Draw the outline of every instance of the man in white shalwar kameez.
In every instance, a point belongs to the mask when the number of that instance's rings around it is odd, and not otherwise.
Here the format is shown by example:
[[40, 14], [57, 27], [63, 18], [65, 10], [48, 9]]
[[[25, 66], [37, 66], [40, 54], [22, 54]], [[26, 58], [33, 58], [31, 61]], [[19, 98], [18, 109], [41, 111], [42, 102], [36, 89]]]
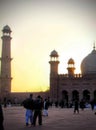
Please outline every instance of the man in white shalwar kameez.
[[44, 116], [48, 116], [48, 109], [49, 105], [47, 99], [45, 99], [44, 102], [44, 107], [43, 114]]
[[[32, 126], [33, 123], [33, 110], [31, 109], [26, 109], [25, 119], [26, 121], [26, 126], [30, 125], [29, 124], [29, 120]], [[32, 98], [33, 96], [31, 93], [29, 99], [34, 100]], [[32, 107], [33, 107], [33, 106], [32, 105]]]

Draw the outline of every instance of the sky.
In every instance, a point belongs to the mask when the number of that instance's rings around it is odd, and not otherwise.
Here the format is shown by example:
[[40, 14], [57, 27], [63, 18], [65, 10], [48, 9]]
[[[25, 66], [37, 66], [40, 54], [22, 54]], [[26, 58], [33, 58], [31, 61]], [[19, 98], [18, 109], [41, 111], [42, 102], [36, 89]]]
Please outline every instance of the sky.
[[[80, 65], [82, 61], [93, 49], [93, 44], [96, 40], [96, 0], [0, 0], [0, 36], [2, 36], [2, 30], [5, 25], [9, 25], [12, 31], [11, 36], [12, 37], [11, 44], [11, 56], [13, 59], [11, 63], [12, 73], [12, 85], [11, 92], [29, 92], [44, 91], [49, 89], [50, 83], [49, 79], [50, 71], [50, 67], [49, 63], [50, 57], [50, 53], [55, 49], [59, 55], [59, 59], [60, 63], [58, 67], [59, 68], [58, 73], [63, 74], [67, 73], [68, 61], [71, 58], [73, 58], [75, 62], [75, 69], [76, 67], [75, 73], [81, 73], [80, 69]], [[2, 44], [2, 40], [0, 38], [0, 54], [1, 52]]]

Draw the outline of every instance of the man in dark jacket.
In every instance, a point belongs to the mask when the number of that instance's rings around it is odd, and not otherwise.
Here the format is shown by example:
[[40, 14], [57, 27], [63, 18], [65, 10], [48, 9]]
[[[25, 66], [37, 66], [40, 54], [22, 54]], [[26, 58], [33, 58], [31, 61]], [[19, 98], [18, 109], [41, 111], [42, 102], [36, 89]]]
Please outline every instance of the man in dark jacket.
[[0, 130], [4, 130], [3, 121], [4, 121], [3, 112], [1, 104], [0, 105]]
[[42, 125], [42, 116], [43, 102], [41, 96], [37, 96], [36, 100], [34, 102], [34, 112], [33, 123], [34, 127], [36, 124], [36, 120], [38, 116], [38, 124], [41, 125]]
[[30, 94], [29, 98], [23, 101], [23, 105], [26, 109], [26, 115], [25, 113], [26, 122], [26, 126], [30, 125], [29, 124], [29, 119], [32, 126], [33, 122], [33, 94]]
[[79, 114], [79, 101], [77, 100], [75, 100], [74, 105], [74, 113], [76, 113], [76, 110]]

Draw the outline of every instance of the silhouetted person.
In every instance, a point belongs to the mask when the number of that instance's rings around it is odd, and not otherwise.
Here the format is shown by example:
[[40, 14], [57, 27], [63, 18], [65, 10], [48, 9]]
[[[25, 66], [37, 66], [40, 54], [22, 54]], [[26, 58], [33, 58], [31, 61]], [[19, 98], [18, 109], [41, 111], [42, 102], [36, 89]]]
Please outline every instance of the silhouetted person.
[[55, 102], [55, 107], [58, 107], [58, 101]]
[[26, 112], [25, 116], [26, 120], [25, 118], [26, 122], [26, 126], [30, 125], [29, 124], [29, 120], [32, 126], [33, 122], [33, 96], [34, 95], [30, 94], [29, 98], [23, 101], [23, 105], [25, 109], [26, 107]]
[[62, 99], [60, 103], [61, 108], [64, 108], [64, 101]]
[[85, 103], [83, 99], [80, 101], [80, 107], [83, 111], [85, 107]]
[[42, 125], [42, 116], [43, 102], [41, 96], [37, 96], [36, 100], [34, 102], [34, 111], [33, 124], [35, 127], [37, 118], [38, 116], [38, 124], [41, 125]]
[[4, 106], [6, 109], [7, 105], [7, 99], [8, 98], [4, 97]]
[[48, 116], [48, 113], [49, 103], [47, 99], [45, 99], [44, 102], [44, 107], [43, 114], [44, 116]]
[[92, 100], [90, 104], [91, 104], [91, 108], [93, 112], [94, 109], [94, 100]]
[[3, 122], [4, 120], [3, 112], [1, 104], [0, 105], [0, 130], [4, 130]]
[[75, 112], [79, 113], [79, 104], [78, 100], [75, 100], [74, 105], [74, 113], [77, 113]]

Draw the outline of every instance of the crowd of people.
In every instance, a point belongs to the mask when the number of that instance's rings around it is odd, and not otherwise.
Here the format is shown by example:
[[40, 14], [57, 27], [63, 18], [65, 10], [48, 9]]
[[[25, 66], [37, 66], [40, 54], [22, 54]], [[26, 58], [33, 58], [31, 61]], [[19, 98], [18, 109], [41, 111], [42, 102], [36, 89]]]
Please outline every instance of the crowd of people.
[[[26, 109], [26, 126], [30, 125], [29, 124], [29, 119], [31, 124], [31, 125], [35, 126], [36, 124], [37, 116], [38, 118], [38, 124], [41, 125], [42, 125], [42, 115], [44, 116], [48, 116], [48, 109], [50, 105], [51, 107], [52, 103], [51, 101], [50, 103], [50, 100], [46, 98], [47, 99], [43, 99], [41, 96], [37, 96], [37, 97], [34, 101], [32, 97], [34, 96], [31, 94], [30, 95], [30, 96], [28, 100], [31, 99], [31, 106], [31, 108], [29, 104], [30, 104], [29, 102], [28, 105], [29, 105], [28, 109]], [[84, 100], [83, 99], [80, 101], [76, 99], [75, 99], [73, 103], [74, 110], [73, 112], [74, 114], [77, 113], [79, 114], [79, 107], [81, 110], [85, 110], [83, 109], [86, 108], [86, 104]], [[59, 107], [64, 108], [64, 104], [63, 101], [59, 103], [58, 102], [57, 100], [54, 104], [56, 106], [54, 107]], [[90, 103], [92, 111], [94, 108], [95, 103], [93, 101], [92, 100]], [[67, 103], [66, 106], [67, 107], [69, 108], [69, 106]], [[24, 107], [26, 108], [28, 107]]]

